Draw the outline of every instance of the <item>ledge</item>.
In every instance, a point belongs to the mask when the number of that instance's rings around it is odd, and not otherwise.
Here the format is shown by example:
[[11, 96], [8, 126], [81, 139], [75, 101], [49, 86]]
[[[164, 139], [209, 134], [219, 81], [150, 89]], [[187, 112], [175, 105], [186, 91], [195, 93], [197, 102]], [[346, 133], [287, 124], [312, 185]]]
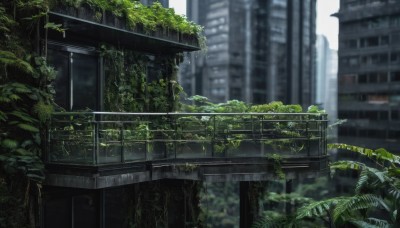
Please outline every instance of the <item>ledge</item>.
[[[243, 158], [219, 159], [216, 158], [212, 159], [195, 159], [197, 160], [184, 159], [159, 162], [146, 162], [138, 163], [134, 166], [108, 165], [100, 167], [88, 167], [84, 170], [79, 167], [75, 167], [61, 164], [50, 164], [46, 165], [47, 172], [45, 185], [64, 187], [69, 187], [87, 189], [98, 189], [121, 186], [143, 182], [166, 179], [198, 180], [215, 182], [230, 181], [261, 181], [274, 180], [278, 179], [275, 171], [276, 165], [273, 159], [265, 158]], [[292, 179], [300, 176], [315, 177], [327, 173], [328, 169], [328, 156], [323, 156], [319, 157], [306, 157], [308, 158], [296, 157], [286, 158], [281, 161], [281, 167], [287, 178]]]
[[154, 53], [175, 53], [195, 51], [200, 50], [197, 38], [180, 34], [174, 31], [170, 32], [174, 34], [169, 37], [169, 33], [165, 33], [165, 31], [161, 30], [148, 34], [141, 32], [128, 30], [124, 28], [120, 28], [109, 24], [96, 22], [78, 17], [65, 14], [53, 11], [48, 12], [50, 22], [63, 25], [61, 26], [66, 29], [65, 34], [51, 30], [49, 30], [49, 37], [59, 40], [63, 40], [79, 42], [90, 40], [92, 42], [106, 42], [121, 45], [139, 51]]

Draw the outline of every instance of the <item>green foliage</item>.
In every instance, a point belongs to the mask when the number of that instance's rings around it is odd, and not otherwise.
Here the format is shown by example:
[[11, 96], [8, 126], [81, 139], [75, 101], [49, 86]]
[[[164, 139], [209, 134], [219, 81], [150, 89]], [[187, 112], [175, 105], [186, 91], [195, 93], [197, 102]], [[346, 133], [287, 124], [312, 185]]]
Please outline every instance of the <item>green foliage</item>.
[[[316, 225], [320, 219], [326, 226], [333, 227], [353, 226], [358, 227], [399, 227], [400, 221], [397, 211], [399, 210], [400, 200], [399, 157], [391, 153], [384, 149], [373, 150], [344, 144], [331, 144], [328, 148], [344, 149], [352, 153], [360, 154], [368, 158], [374, 163], [373, 167], [358, 161], [340, 161], [332, 163], [330, 166], [332, 173], [337, 170], [357, 172], [360, 174], [356, 184], [354, 195], [345, 197], [343, 196], [325, 199], [307, 204], [297, 210], [294, 214], [287, 216], [280, 215], [277, 217], [265, 216], [256, 223], [257, 227], [274, 227], [273, 225], [280, 221], [284, 222], [292, 227], [298, 226], [304, 222], [311, 221]], [[379, 218], [374, 216], [379, 215]]]
[[51, 83], [55, 75], [54, 70], [46, 65], [44, 57], [37, 57], [31, 48], [30, 33], [38, 24], [37, 18], [43, 16], [46, 11], [44, 1], [40, 0], [30, 1], [24, 0], [20, 1], [0, 1], [0, 208], [7, 208], [7, 210], [0, 210], [0, 227], [27, 227], [29, 221], [34, 221], [33, 217], [29, 218], [32, 214], [27, 210], [32, 207], [30, 198], [36, 198], [40, 184], [44, 178], [44, 166], [41, 160], [42, 152], [42, 141], [45, 135], [43, 130], [52, 111], [53, 101], [53, 90]]
[[[13, 53], [8, 51], [1, 51], [0, 49], [0, 64], [2, 64], [7, 68], [8, 66], [13, 67], [27, 74], [33, 74], [33, 67], [27, 62], [26, 61], [19, 58]], [[8, 77], [7, 73], [4, 77]]]
[[144, 6], [139, 1], [123, 0], [69, 0], [65, 1], [53, 0], [50, 6], [56, 6], [60, 4], [73, 7], [78, 8], [84, 5], [89, 5], [94, 10], [101, 14], [105, 11], [111, 12], [117, 17], [126, 19], [128, 26], [132, 29], [136, 28], [138, 25], [142, 25], [147, 32], [154, 31], [159, 28], [176, 30], [184, 34], [196, 35], [198, 38], [203, 37], [202, 34], [203, 28], [200, 26], [192, 22], [187, 20], [184, 16], [176, 15], [173, 8], [164, 8], [159, 2], [155, 2], [152, 6]]
[[[102, 56], [104, 57], [105, 73], [105, 110], [120, 112], [167, 112], [176, 111], [179, 107], [179, 98], [183, 90], [174, 77], [174, 70], [176, 66], [175, 59], [176, 56], [154, 56], [155, 60], [151, 60], [149, 56], [129, 50], [116, 50], [115, 48], [102, 45]], [[148, 76], [147, 73], [148, 66], [156, 66], [152, 74], [158, 78], [152, 81], [147, 81]]]

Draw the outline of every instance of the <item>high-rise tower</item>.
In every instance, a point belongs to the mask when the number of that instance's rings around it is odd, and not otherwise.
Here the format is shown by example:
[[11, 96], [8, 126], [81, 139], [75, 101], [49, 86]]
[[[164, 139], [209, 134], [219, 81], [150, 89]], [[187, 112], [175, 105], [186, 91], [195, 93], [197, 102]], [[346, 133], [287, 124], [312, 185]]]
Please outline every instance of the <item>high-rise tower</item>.
[[288, 103], [297, 103], [307, 106], [313, 103], [314, 91], [314, 84], [315, 43], [316, 37], [315, 32], [316, 0], [301, 0], [297, 1], [285, 0], [276, 0], [272, 1], [258, 0], [188, 0], [187, 5], [187, 14], [188, 18], [204, 26], [207, 39], [208, 53], [202, 57], [190, 57], [190, 64], [183, 66], [181, 73], [181, 82], [189, 95], [200, 94], [208, 97], [215, 102], [221, 102], [232, 99], [237, 99], [252, 103], [263, 103], [278, 100]]
[[394, 152], [400, 152], [399, 144], [400, 134], [400, 8], [400, 2], [393, 0], [341, 0], [340, 10], [337, 14], [340, 23], [339, 32], [339, 118], [350, 120], [339, 128], [339, 141], [372, 148], [384, 147]]

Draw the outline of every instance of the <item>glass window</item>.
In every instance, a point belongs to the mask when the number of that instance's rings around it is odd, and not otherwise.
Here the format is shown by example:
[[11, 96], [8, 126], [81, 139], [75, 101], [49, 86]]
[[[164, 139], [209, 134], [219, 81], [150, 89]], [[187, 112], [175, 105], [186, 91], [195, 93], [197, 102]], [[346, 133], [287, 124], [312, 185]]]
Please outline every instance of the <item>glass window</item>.
[[76, 53], [62, 50], [62, 46], [58, 46], [48, 50], [48, 60], [50, 65], [54, 67], [57, 72], [57, 76], [54, 82], [54, 87], [56, 92], [55, 99], [56, 104], [68, 111], [73, 110], [83, 110], [87, 109], [94, 110], [98, 109], [98, 66], [98, 57], [94, 55]]
[[391, 75], [391, 81], [394, 82], [399, 82], [400, 80], [400, 72], [392, 72]]
[[97, 110], [97, 102], [98, 98], [97, 93], [97, 68], [98, 64], [96, 56], [85, 55], [81, 54], [75, 54], [75, 52], [72, 56], [72, 88], [73, 94], [71, 98], [72, 102], [72, 110], [83, 110], [88, 108], [92, 110]]
[[69, 83], [69, 52], [53, 50], [49, 48], [48, 53], [48, 61], [51, 66], [53, 66], [57, 73], [56, 79], [54, 81], [54, 88], [56, 92], [55, 99], [55, 103], [64, 109], [69, 110]]
[[361, 83], [359, 84], [363, 83], [367, 83], [367, 75], [363, 74], [362, 75], [358, 75], [358, 83]]

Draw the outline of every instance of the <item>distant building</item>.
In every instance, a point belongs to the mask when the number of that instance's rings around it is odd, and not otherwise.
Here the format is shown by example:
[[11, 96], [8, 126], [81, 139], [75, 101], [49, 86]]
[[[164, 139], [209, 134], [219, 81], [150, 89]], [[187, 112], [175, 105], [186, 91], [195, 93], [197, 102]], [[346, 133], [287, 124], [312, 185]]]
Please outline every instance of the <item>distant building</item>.
[[400, 152], [399, 144], [400, 140], [400, 14], [400, 2], [393, 0], [340, 0], [340, 11], [336, 14], [339, 19], [340, 26], [339, 33], [339, 94], [338, 98], [339, 106], [339, 118], [350, 120], [339, 128], [339, 141], [374, 148], [384, 147], [394, 152]]
[[338, 62], [337, 51], [330, 49], [328, 41], [326, 37], [322, 35], [317, 36], [316, 54], [317, 58], [316, 65], [316, 81], [315, 83], [316, 87], [315, 100], [317, 105], [318, 105], [328, 113], [329, 119], [332, 122], [337, 120], [337, 74]]
[[164, 6], [162, 7], [168, 8], [169, 6], [169, 0], [140, 0], [141, 3], [145, 5], [150, 5], [154, 3], [155, 2], [159, 2]]
[[316, 13], [315, 0], [301, 0], [297, 1], [285, 0], [266, 1], [262, 0], [188, 0], [187, 5], [187, 14], [188, 18], [199, 24], [205, 26], [205, 33], [207, 40], [208, 51], [206, 55], [201, 57], [193, 55], [187, 58], [190, 63], [182, 66], [181, 73], [181, 83], [188, 95], [200, 94], [208, 97], [215, 102], [222, 102], [232, 99], [237, 99], [252, 103], [263, 103], [278, 100], [288, 103], [297, 103], [307, 106], [314, 103], [313, 99], [315, 68], [315, 21]]

